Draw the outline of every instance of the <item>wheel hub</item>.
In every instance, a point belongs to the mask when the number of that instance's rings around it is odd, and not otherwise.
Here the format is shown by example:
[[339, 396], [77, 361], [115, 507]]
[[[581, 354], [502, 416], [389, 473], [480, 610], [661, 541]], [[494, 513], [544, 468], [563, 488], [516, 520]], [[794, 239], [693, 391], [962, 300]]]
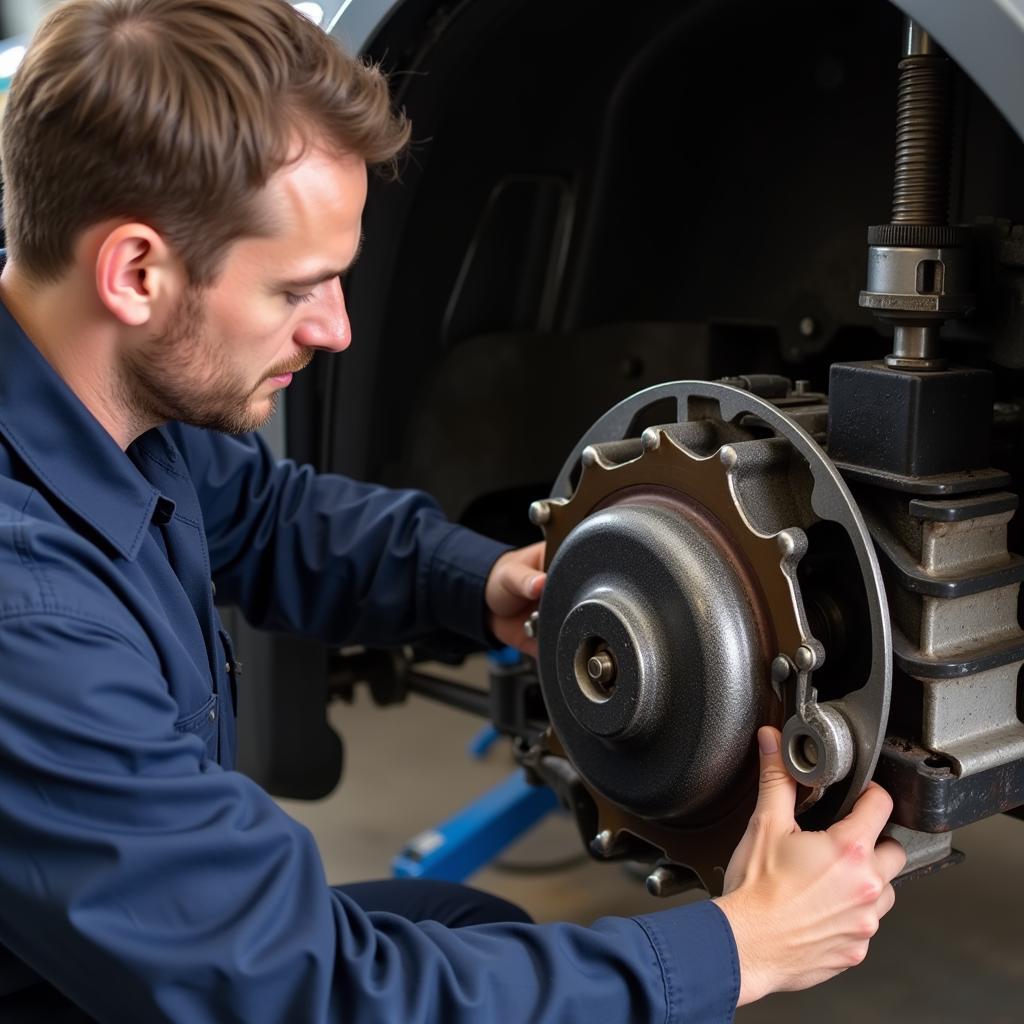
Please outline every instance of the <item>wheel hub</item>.
[[739, 770], [758, 722], [772, 717], [768, 679], [763, 666], [768, 665], [765, 610], [754, 606], [744, 585], [750, 571], [723, 542], [722, 532], [707, 511], [639, 488], [616, 495], [602, 509], [585, 518], [560, 547], [550, 568], [550, 588], [542, 621], [543, 677], [557, 679], [560, 697], [549, 704], [554, 725], [570, 757], [594, 787], [613, 802], [646, 818], [682, 819], [720, 797]]
[[[889, 686], [888, 623], [877, 565], [863, 522], [840, 477], [808, 434], [766, 401], [723, 384], [689, 383], [661, 386], [630, 398], [597, 422], [567, 463], [551, 500], [535, 503], [530, 515], [547, 535], [548, 580], [539, 616], [539, 670], [550, 721], [547, 749], [570, 760], [597, 804], [599, 829], [595, 844], [601, 856], [635, 853], [638, 841], [669, 863], [692, 870], [713, 890], [745, 824], [756, 793], [755, 730], [762, 723], [784, 728], [784, 759], [803, 789], [801, 809], [811, 827], [829, 822], [852, 804], [874, 767], [887, 710]], [[842, 549], [843, 573], [863, 576], [853, 606], [819, 618], [825, 634], [813, 636], [802, 594], [800, 565], [811, 535]], [[862, 669], [842, 665], [822, 675], [828, 645], [837, 650], [846, 629], [870, 633], [875, 653]], [[666, 399], [674, 399], [677, 421], [639, 430], [646, 409], [664, 409]], [[819, 702], [815, 681], [824, 679], [829, 700]], [[816, 609], [829, 603], [820, 592], [808, 603]]]

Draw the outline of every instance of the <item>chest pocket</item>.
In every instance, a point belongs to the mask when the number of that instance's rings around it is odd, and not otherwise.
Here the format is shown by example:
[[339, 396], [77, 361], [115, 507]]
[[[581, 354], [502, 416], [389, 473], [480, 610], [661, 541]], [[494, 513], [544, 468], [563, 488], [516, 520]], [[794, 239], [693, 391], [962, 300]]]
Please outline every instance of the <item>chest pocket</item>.
[[204, 742], [207, 757], [211, 760], [216, 760], [218, 752], [218, 737], [220, 709], [218, 695], [214, 693], [208, 699], [198, 710], [180, 719], [175, 725], [176, 732], [194, 735]]

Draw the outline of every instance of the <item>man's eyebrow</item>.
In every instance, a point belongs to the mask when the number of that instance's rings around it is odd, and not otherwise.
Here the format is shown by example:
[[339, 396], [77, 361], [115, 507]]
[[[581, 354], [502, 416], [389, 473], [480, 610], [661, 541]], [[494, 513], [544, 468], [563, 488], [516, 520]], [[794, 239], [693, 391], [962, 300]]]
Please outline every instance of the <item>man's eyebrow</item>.
[[294, 290], [314, 287], [324, 282], [341, 276], [349, 270], [359, 257], [362, 250], [364, 237], [361, 233], [356, 251], [351, 261], [344, 268], [326, 270], [306, 278], [287, 280], [278, 282], [274, 287], [275, 291]]

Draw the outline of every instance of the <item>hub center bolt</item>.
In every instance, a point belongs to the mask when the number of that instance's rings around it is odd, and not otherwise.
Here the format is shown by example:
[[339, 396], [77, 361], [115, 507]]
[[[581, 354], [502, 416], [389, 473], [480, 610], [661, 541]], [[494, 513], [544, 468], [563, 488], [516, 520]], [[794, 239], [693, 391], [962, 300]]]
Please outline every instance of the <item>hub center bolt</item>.
[[589, 658], [587, 665], [587, 673], [590, 679], [598, 686], [605, 690], [609, 689], [614, 682], [616, 674], [616, 665], [609, 651], [601, 651]]

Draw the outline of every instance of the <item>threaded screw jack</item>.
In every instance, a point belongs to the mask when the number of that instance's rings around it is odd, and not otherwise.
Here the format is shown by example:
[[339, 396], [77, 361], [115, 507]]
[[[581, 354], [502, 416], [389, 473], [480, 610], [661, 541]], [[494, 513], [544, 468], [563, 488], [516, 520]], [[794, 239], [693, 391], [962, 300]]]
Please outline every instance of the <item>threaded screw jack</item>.
[[949, 213], [950, 171], [952, 155], [951, 104], [951, 63], [939, 51], [905, 56], [900, 62], [897, 107], [896, 152], [892, 213], [892, 223], [948, 225]]

